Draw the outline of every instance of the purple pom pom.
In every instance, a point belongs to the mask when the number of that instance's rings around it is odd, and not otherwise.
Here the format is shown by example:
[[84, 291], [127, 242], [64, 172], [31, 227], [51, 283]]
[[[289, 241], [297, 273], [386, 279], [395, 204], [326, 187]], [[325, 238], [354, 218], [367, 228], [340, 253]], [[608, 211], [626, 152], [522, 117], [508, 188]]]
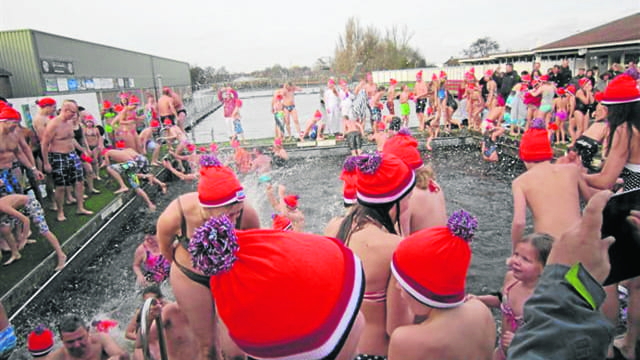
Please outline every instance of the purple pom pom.
[[546, 129], [546, 124], [543, 118], [536, 118], [532, 120], [530, 128], [535, 129]]
[[44, 333], [44, 332], [47, 328], [44, 324], [40, 324], [38, 325], [37, 325], [34, 331], [37, 335], [40, 335]]
[[346, 158], [343, 164], [343, 169], [348, 172], [352, 172], [355, 171], [357, 164], [357, 157], [355, 156], [350, 156]]
[[476, 217], [472, 216], [467, 212], [462, 209], [461, 210], [455, 211], [450, 217], [447, 224], [448, 229], [456, 236], [461, 238], [469, 243], [473, 239], [474, 233], [478, 226], [478, 223]]
[[205, 275], [210, 276], [227, 272], [231, 269], [237, 258], [236, 253], [239, 248], [237, 241], [237, 237], [233, 225], [227, 216], [224, 215], [218, 218], [211, 218], [196, 230], [192, 238], [189, 243], [188, 250], [192, 257], [192, 263], [195, 268], [203, 272]]
[[402, 135], [406, 135], [411, 136], [411, 133], [409, 128], [403, 127], [405, 128], [401, 128], [397, 133], [397, 134]]
[[640, 74], [637, 69], [637, 68], [634, 67], [630, 67], [626, 70], [622, 73], [630, 76], [635, 80], [637, 80], [640, 78]]
[[200, 165], [203, 167], [220, 167], [223, 165], [215, 155], [210, 154], [208, 155], [202, 155], [200, 158]]
[[375, 153], [361, 156], [357, 158], [357, 165], [359, 169], [362, 173], [370, 175], [375, 174], [380, 165], [382, 161], [382, 157], [380, 153], [376, 152]]

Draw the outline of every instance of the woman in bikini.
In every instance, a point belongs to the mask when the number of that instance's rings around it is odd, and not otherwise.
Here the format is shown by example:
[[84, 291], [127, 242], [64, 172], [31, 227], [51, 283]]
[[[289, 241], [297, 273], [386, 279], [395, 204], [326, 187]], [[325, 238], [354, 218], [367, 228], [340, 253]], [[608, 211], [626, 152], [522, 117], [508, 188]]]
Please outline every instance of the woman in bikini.
[[594, 101], [591, 83], [587, 78], [581, 78], [579, 82], [579, 87], [575, 94], [575, 107], [573, 117], [569, 123], [569, 132], [571, 139], [571, 146], [575, 145], [575, 142], [582, 134], [588, 126], [589, 120], [589, 107]]
[[210, 354], [215, 356], [214, 349], [219, 349], [219, 331], [216, 325], [215, 309], [209, 288], [209, 277], [197, 269], [189, 252], [190, 240], [195, 232], [202, 231], [201, 227], [210, 218], [225, 215], [240, 229], [260, 228], [257, 212], [251, 206], [244, 202], [244, 191], [234, 172], [230, 168], [223, 166], [215, 156], [208, 155], [201, 158], [200, 178], [197, 191], [182, 195], [170, 203], [157, 220], [157, 238], [163, 256], [171, 262], [170, 283], [178, 303], [188, 319], [191, 327], [199, 341], [200, 360], [209, 359]]
[[156, 232], [155, 225], [145, 230], [143, 243], [138, 246], [134, 254], [133, 267], [137, 283], [141, 286], [147, 286], [153, 283], [159, 284], [166, 279], [169, 275], [171, 264], [162, 254], [156, 236]]
[[136, 152], [141, 153], [142, 151], [137, 131], [137, 123], [138, 119], [137, 112], [137, 106], [140, 105], [140, 100], [135, 96], [131, 96], [128, 101], [128, 104], [123, 111], [119, 113], [114, 121], [114, 127], [118, 126], [116, 133], [116, 138], [125, 142], [126, 147], [134, 149]]
[[565, 130], [567, 119], [569, 112], [569, 100], [566, 94], [566, 90], [563, 88], [558, 88], [557, 93], [558, 97], [553, 100], [553, 111], [555, 114], [555, 123], [557, 127], [555, 133], [556, 145], [566, 143], [566, 130]]
[[499, 308], [502, 314], [502, 329], [499, 344], [494, 353], [494, 360], [504, 360], [509, 346], [517, 329], [524, 324], [523, 312], [524, 304], [533, 293], [541, 275], [554, 240], [550, 235], [535, 233], [525, 237], [517, 244], [513, 253], [507, 260], [508, 270], [506, 274], [502, 291], [495, 294], [478, 296], [468, 295], [466, 299], [475, 298], [492, 308]]
[[390, 334], [400, 324], [405, 322], [406, 308], [400, 297], [400, 292], [395, 286], [395, 280], [391, 280], [390, 264], [393, 251], [402, 239], [400, 228], [401, 219], [409, 216], [409, 199], [415, 183], [415, 173], [403, 161], [394, 155], [384, 152], [357, 158], [357, 196], [358, 202], [343, 219], [336, 219], [328, 225], [325, 234], [342, 241], [362, 259], [366, 280], [364, 301], [361, 309], [366, 319], [366, 327], [358, 345], [360, 355], [355, 359], [384, 359], [387, 355]]

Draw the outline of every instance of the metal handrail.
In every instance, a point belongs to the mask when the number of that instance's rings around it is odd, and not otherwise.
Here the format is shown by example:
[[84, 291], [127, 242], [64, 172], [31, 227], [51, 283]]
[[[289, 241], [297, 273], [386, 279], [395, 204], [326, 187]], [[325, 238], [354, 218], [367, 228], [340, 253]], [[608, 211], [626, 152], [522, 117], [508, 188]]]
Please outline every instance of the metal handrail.
[[[148, 319], [151, 306], [157, 303], [156, 299], [150, 298], [144, 302], [141, 314], [141, 324], [140, 333], [142, 344], [143, 355], [145, 360], [150, 360], [154, 359], [150, 356], [149, 343], [149, 333], [152, 322]], [[168, 360], [165, 338], [164, 337], [163, 324], [160, 312], [155, 319], [158, 336], [161, 360]]]

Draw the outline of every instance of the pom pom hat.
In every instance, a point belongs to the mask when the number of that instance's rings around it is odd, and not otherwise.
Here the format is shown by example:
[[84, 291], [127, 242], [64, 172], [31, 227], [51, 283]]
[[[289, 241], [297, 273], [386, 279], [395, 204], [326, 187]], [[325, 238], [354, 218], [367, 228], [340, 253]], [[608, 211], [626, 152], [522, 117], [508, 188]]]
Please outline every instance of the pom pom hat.
[[202, 155], [200, 161], [201, 166], [200, 173], [200, 179], [198, 185], [198, 196], [201, 207], [222, 207], [237, 202], [243, 201], [245, 197], [244, 190], [232, 169], [221, 164], [219, 160], [213, 155]]
[[415, 174], [404, 161], [392, 154], [384, 153], [383, 154], [375, 153], [374, 154], [362, 156], [357, 159], [357, 182], [356, 186], [358, 202], [365, 204], [385, 204], [394, 202], [400, 199], [410, 192], [415, 184]]
[[527, 162], [540, 162], [553, 159], [553, 154], [547, 130], [545, 128], [544, 120], [537, 118], [532, 121], [532, 124], [522, 137], [520, 144], [519, 153], [521, 160]]
[[36, 329], [29, 334], [27, 340], [27, 347], [30, 354], [34, 357], [41, 357], [45, 356], [51, 352], [53, 348], [54, 342], [54, 335], [52, 331], [43, 325], [41, 324], [36, 327]]
[[409, 134], [405, 133], [402, 130], [386, 141], [385, 141], [382, 152], [392, 154], [403, 160], [411, 169], [417, 169], [423, 166], [423, 161], [418, 150], [418, 143], [416, 139]]
[[[213, 275], [210, 280], [210, 286], [219, 316], [227, 327], [231, 338], [249, 356], [259, 359], [285, 359], [289, 360], [334, 359], [342, 348], [357, 317], [364, 293], [364, 275], [361, 263], [352, 251], [334, 239], [312, 234], [288, 232], [264, 229], [237, 231], [237, 245], [225, 244], [227, 248], [236, 248], [232, 260], [219, 259], [232, 264], [227, 270]], [[219, 238], [218, 234], [210, 234], [209, 239]]]
[[285, 231], [291, 231], [292, 229], [292, 223], [290, 219], [285, 216], [277, 214], [273, 214], [272, 217], [272, 226], [274, 230]]
[[434, 227], [416, 232], [403, 240], [394, 251], [391, 267], [392, 273], [402, 288], [418, 301], [425, 305], [436, 308], [452, 308], [464, 304], [466, 275], [471, 259], [471, 250], [469, 244], [477, 227], [477, 220], [463, 210], [458, 210], [450, 217], [447, 226]]
[[298, 205], [298, 201], [299, 197], [296, 195], [287, 195], [289, 196], [285, 196], [283, 200], [287, 207], [293, 210], [295, 210], [296, 209]]
[[640, 101], [640, 92], [634, 79], [625, 73], [614, 78], [605, 89], [601, 104], [608, 105], [619, 104]]
[[357, 203], [357, 194], [356, 185], [357, 181], [356, 164], [356, 156], [351, 156], [346, 159], [344, 163], [340, 178], [344, 182], [343, 189], [343, 200], [345, 204], [353, 205]]

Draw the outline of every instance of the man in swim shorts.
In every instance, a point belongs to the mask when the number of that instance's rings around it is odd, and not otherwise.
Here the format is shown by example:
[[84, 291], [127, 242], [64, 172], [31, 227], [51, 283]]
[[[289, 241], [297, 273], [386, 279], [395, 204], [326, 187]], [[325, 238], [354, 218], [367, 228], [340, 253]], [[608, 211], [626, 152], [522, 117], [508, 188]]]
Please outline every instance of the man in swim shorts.
[[423, 73], [421, 69], [416, 75], [416, 82], [414, 88], [415, 95], [416, 101], [416, 112], [419, 122], [419, 131], [425, 131], [425, 116], [424, 114], [427, 103], [428, 91], [427, 85], [423, 79]]
[[72, 120], [77, 112], [77, 104], [72, 100], [65, 100], [62, 105], [61, 111], [59, 115], [50, 121], [46, 128], [42, 143], [42, 148], [45, 171], [52, 175], [55, 188], [55, 199], [58, 211], [57, 218], [58, 222], [67, 220], [64, 213], [63, 203], [66, 186], [75, 186], [75, 193], [77, 201], [77, 215], [91, 215], [94, 213], [84, 208], [83, 187], [83, 169], [80, 158], [74, 150], [84, 151], [81, 145], [75, 141]]
[[350, 119], [348, 116], [343, 116], [343, 132], [346, 136], [347, 143], [351, 152], [352, 156], [361, 155], [362, 151], [362, 140], [364, 136], [364, 131], [363, 127], [360, 123]]
[[181, 130], [185, 130], [185, 125], [187, 113], [181, 96], [168, 87], [167, 87], [165, 88], [169, 90], [171, 98], [172, 98], [174, 107], [176, 111], [177, 123]]
[[290, 82], [288, 82], [283, 85], [282, 91], [284, 110], [284, 119], [289, 137], [290, 138], [292, 137], [291, 132], [291, 126], [290, 121], [292, 118], [298, 135], [301, 131], [297, 111], [295, 107], [295, 103], [294, 96], [296, 91], [302, 91], [303, 89], [295, 85]]
[[176, 120], [178, 116], [175, 106], [173, 97], [171, 96], [172, 92], [170, 88], [164, 86], [163, 90], [162, 95], [159, 99], [157, 104], [159, 117], [160, 117], [160, 122], [164, 123], [167, 118], [171, 121], [172, 125], [176, 125]]

